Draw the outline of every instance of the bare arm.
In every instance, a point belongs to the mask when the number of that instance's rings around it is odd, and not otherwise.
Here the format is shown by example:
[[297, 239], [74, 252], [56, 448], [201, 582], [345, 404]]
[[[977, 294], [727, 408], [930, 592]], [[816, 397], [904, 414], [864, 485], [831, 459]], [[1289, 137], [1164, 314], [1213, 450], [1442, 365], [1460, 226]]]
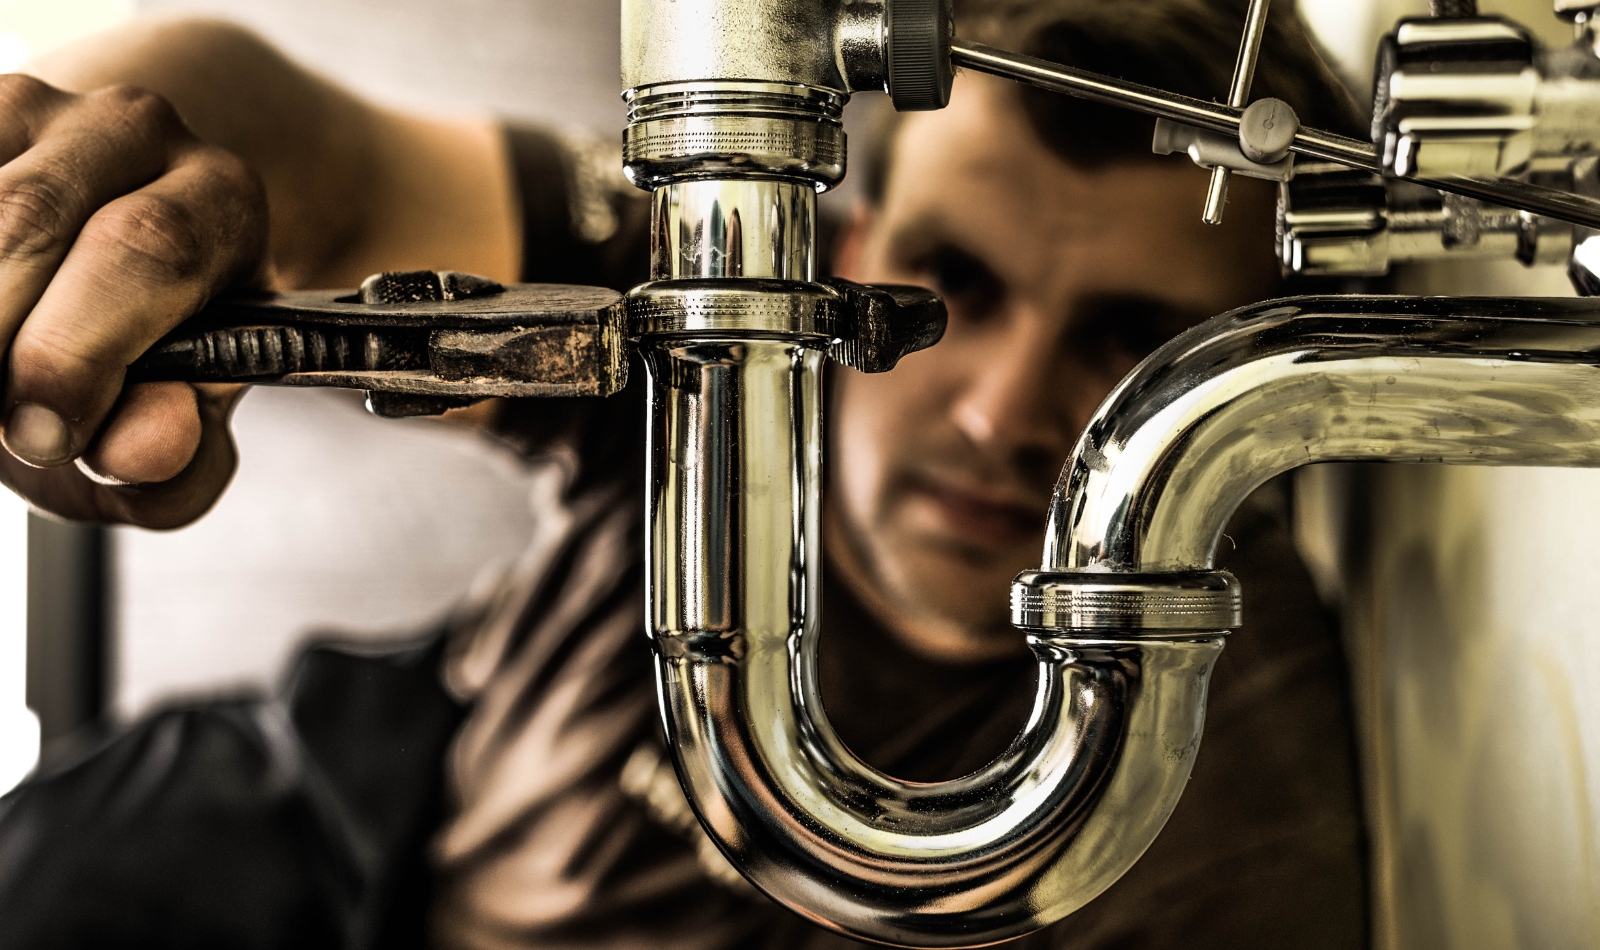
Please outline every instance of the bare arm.
[[493, 123], [424, 120], [373, 107], [289, 61], [247, 31], [215, 21], [148, 21], [80, 42], [42, 60], [30, 70], [39, 80], [0, 76], [0, 344], [7, 347], [0, 478], [37, 505], [64, 516], [163, 527], [186, 523], [208, 508], [232, 476], [234, 453], [226, 422], [237, 388], [164, 383], [122, 388], [123, 369], [144, 349], [230, 283], [253, 282], [285, 287], [352, 285], [375, 271], [431, 267], [466, 270], [503, 280], [515, 279], [521, 248], [507, 157]]
[[92, 37], [39, 60], [28, 71], [60, 89], [82, 93], [121, 83], [152, 91], [169, 101], [198, 138], [239, 156], [260, 176], [266, 189], [271, 219], [270, 261], [276, 280], [286, 287], [353, 285], [371, 272], [407, 267], [460, 269], [504, 280], [515, 280], [520, 247], [510, 173], [498, 129], [492, 121], [443, 121], [412, 117], [376, 107], [297, 65], [248, 30], [221, 21], [156, 19]]

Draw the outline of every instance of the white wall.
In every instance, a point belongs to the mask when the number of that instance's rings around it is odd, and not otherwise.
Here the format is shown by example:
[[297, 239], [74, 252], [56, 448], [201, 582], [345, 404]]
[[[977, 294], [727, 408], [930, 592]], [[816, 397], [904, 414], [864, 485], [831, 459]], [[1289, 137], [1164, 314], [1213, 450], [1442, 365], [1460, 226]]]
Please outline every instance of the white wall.
[[236, 479], [215, 509], [190, 528], [166, 534], [121, 528], [113, 533], [115, 635], [111, 675], [114, 712], [127, 719], [162, 699], [239, 688], [270, 688], [303, 637], [316, 632], [384, 638], [419, 632], [457, 601], [479, 573], [520, 552], [531, 531], [527, 473], [522, 463], [487, 441], [434, 420], [383, 420], [367, 415], [355, 393], [258, 387], [247, 394], [234, 417], [242, 464]]
[[[32, 770], [39, 756], [40, 736], [38, 718], [26, 707], [28, 514], [26, 504], [0, 488], [0, 795], [7, 791]], [[15, 70], [29, 58], [133, 15], [133, 0], [0, 0], [0, 73]]]
[[[488, 444], [424, 420], [398, 422], [370, 417], [346, 393], [257, 389], [246, 398], [234, 421], [241, 454], [240, 474], [219, 506], [193, 527], [168, 535], [121, 529], [114, 535], [112, 706], [123, 718], [166, 698], [242, 687], [269, 688], [308, 632], [331, 629], [382, 637], [422, 628], [448, 609], [482, 570], [519, 552], [531, 529], [526, 472]], [[619, 136], [624, 114], [618, 92], [617, 3], [520, 0], [150, 0], [139, 5], [147, 13], [216, 15], [244, 23], [308, 65], [373, 99], [408, 109], [454, 114], [477, 113], [583, 126]]]
[[[1364, 738], [1364, 767], [1373, 840], [1378, 947], [1458, 950], [1600, 947], [1600, 583], [1600, 472], [1420, 466], [1375, 466], [1361, 469], [1367, 503], [1349, 514], [1359, 545], [1345, 552], [1347, 612]], [[1431, 266], [1402, 272], [1400, 290], [1411, 293], [1571, 295], [1562, 268], [1527, 269], [1510, 264]], [[1383, 0], [1301, 0], [1344, 63], [1367, 63], [1377, 33], [1402, 5]], [[1551, 17], [1549, 0], [1481, 3], [1483, 11], [1505, 13], [1533, 28], [1549, 43], [1570, 42], [1571, 28]]]
[[38, 757], [40, 742], [39, 722], [26, 704], [27, 614], [27, 506], [14, 495], [0, 489], [0, 794], [4, 794], [33, 769]]

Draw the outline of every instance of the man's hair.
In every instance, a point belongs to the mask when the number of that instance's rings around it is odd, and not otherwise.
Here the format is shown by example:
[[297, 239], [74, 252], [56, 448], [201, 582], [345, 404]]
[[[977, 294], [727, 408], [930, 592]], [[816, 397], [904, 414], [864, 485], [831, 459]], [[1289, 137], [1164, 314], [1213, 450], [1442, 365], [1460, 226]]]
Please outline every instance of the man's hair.
[[[965, 39], [1204, 100], [1225, 101], [1231, 81], [1246, 9], [1246, 0], [956, 0], [957, 33]], [[1319, 53], [1290, 2], [1280, 1], [1272, 6], [1250, 96], [1252, 100], [1271, 97], [1284, 100], [1294, 109], [1303, 125], [1363, 137], [1367, 124], [1359, 107]], [[1091, 168], [1108, 163], [1152, 159], [1153, 118], [1138, 113], [1015, 84], [1013, 93], [1041, 141], [1072, 166]], [[862, 155], [865, 192], [875, 202], [883, 195], [896, 121], [889, 116], [870, 136]]]

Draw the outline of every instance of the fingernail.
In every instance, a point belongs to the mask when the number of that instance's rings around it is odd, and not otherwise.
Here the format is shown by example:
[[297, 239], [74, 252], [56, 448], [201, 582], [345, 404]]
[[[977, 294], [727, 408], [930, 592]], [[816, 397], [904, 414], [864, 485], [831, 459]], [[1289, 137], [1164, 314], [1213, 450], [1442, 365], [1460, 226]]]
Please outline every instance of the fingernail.
[[36, 466], [45, 467], [59, 465], [69, 460], [73, 455], [72, 434], [65, 422], [52, 410], [33, 403], [19, 403], [13, 410], [0, 438], [7, 450], [22, 461]]

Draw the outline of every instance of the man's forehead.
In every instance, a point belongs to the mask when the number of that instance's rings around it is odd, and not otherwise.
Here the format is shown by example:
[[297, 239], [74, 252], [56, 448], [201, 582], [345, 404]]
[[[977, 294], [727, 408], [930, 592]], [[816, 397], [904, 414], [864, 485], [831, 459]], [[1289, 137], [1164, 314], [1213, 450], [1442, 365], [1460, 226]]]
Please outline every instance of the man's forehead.
[[[1087, 168], [1069, 164], [1041, 143], [1008, 86], [995, 79], [964, 77], [947, 111], [906, 116], [894, 144], [881, 211], [882, 236], [898, 246], [949, 242], [978, 254], [1006, 277], [1045, 289], [1058, 283], [1125, 286], [1146, 284], [1153, 270], [1163, 271], [1164, 289], [1182, 297], [1216, 297], [1221, 284], [1258, 273], [1271, 254], [1271, 193], [1257, 182], [1239, 182], [1228, 221], [1219, 230], [1198, 220], [1207, 176], [1184, 159], [1136, 158]], [[1261, 281], [1252, 275], [1247, 282], [1259, 289]]]
[[1175, 226], [1186, 232], [1192, 215], [1186, 203], [1205, 177], [1185, 161], [1138, 157], [1087, 168], [1069, 164], [1041, 143], [1007, 84], [982, 76], [976, 83], [962, 83], [946, 111], [908, 115], [902, 122], [892, 151], [885, 195], [886, 210], [925, 213], [927, 208], [969, 206], [971, 210], [1002, 218], [1038, 237], [1053, 235], [1069, 240], [1073, 234], [1095, 231], [1132, 214], [1151, 226]]

